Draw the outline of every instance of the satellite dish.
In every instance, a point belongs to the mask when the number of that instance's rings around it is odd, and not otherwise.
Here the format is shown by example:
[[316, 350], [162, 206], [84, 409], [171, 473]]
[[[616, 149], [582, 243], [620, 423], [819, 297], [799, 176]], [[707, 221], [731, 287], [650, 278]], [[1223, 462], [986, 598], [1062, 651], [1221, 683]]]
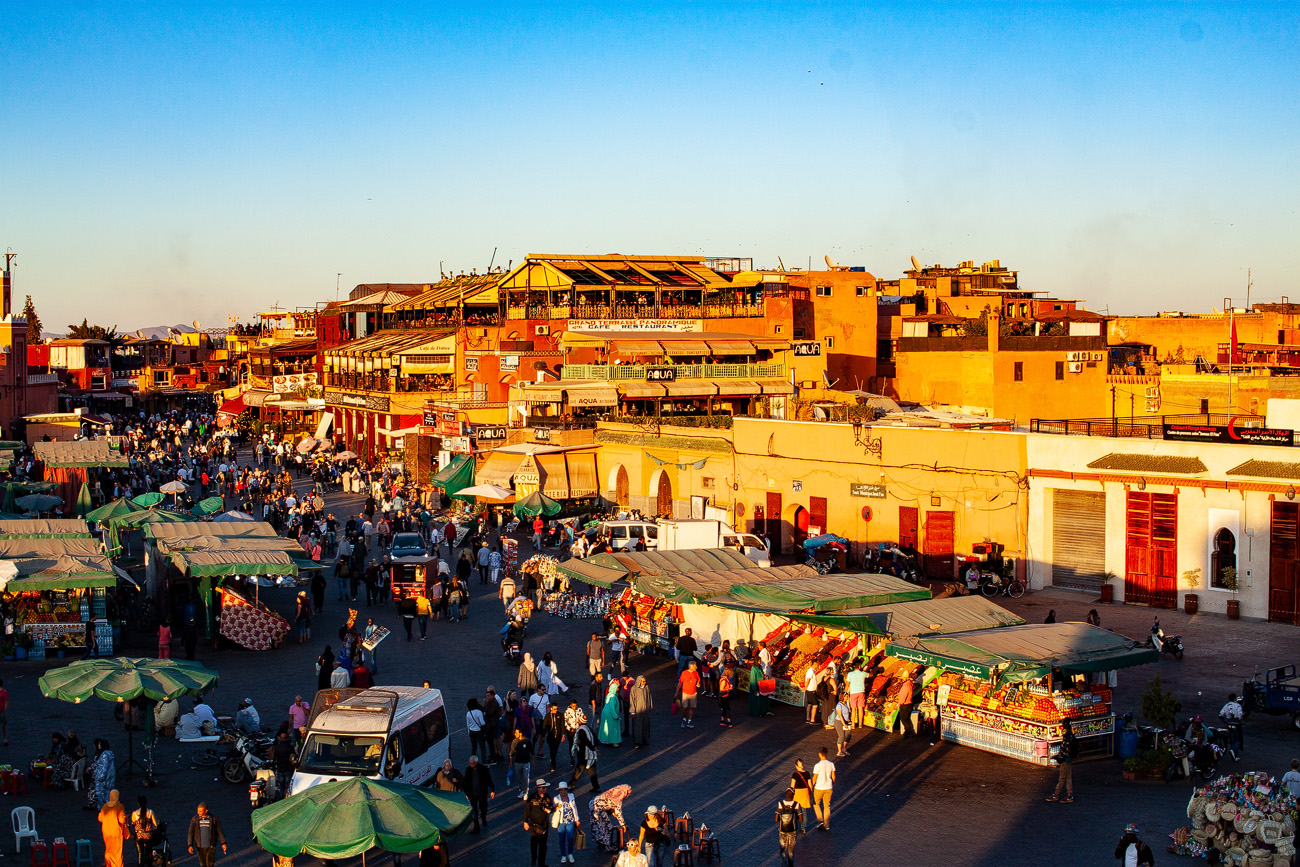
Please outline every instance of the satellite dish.
[[914, 255], [910, 257], [913, 269], [919, 271], [923, 269], [917, 258]]
[[824, 260], [829, 270], [836, 270], [836, 264], [834, 260], [828, 255], [824, 255]]
[[200, 324], [199, 320], [193, 320], [192, 324], [193, 326], [196, 331], [200, 330]]

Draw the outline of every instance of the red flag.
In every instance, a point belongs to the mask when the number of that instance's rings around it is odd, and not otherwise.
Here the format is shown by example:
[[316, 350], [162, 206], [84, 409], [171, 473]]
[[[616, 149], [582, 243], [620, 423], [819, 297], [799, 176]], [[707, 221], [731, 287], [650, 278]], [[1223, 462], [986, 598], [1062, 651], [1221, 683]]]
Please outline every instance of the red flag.
[[1239, 361], [1237, 328], [1235, 322], [1235, 318], [1231, 318], [1230, 364], [1237, 364]]

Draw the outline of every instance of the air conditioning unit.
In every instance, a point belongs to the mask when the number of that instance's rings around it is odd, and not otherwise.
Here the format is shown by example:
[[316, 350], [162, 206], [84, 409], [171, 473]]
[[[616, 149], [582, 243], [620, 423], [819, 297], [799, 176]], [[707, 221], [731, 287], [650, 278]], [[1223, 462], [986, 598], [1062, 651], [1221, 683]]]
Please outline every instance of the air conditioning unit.
[[1080, 360], [1080, 352], [1066, 352], [1066, 360], [1069, 362], [1076, 362]]
[[1092, 353], [1092, 361], [1104, 361], [1106, 353], [1101, 351]]
[[1078, 373], [1082, 372], [1083, 367], [1083, 363], [1077, 361], [1069, 363], [1068, 367], [1070, 372]]
[[1156, 400], [1159, 396], [1159, 386], [1147, 386], [1145, 389], [1145, 396], [1147, 400]]
[[538, 336], [549, 336], [550, 332], [550, 325], [539, 325], [535, 327], [535, 334]]

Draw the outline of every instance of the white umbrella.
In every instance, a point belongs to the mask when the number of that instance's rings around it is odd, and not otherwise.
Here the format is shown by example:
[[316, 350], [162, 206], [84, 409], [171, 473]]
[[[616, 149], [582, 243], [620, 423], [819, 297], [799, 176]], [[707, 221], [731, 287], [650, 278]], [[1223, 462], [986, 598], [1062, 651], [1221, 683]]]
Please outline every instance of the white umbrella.
[[462, 495], [480, 497], [484, 499], [502, 501], [516, 497], [514, 491], [494, 484], [481, 484], [461, 489], [457, 492], [457, 496]]
[[19, 573], [17, 565], [13, 562], [8, 560], [2, 560], [0, 563], [0, 591], [3, 591], [10, 581], [17, 577]]
[[175, 494], [184, 493], [188, 491], [188, 486], [182, 482], [175, 480], [162, 485], [159, 489], [160, 493]]
[[335, 461], [344, 461], [357, 459], [358, 455], [354, 451], [348, 450], [336, 454], [333, 459]]
[[251, 522], [256, 520], [252, 515], [242, 511], [236, 510], [230, 510], [214, 517], [212, 522]]

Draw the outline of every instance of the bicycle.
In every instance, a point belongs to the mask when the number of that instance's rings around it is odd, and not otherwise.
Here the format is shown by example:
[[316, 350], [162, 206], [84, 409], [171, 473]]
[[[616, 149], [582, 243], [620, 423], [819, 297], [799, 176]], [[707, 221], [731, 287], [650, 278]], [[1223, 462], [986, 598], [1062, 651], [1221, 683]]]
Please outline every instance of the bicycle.
[[1021, 598], [1025, 592], [1025, 583], [1018, 578], [1005, 578], [989, 573], [982, 573], [980, 580], [980, 592], [987, 598], [994, 598], [1000, 595], [1015, 599]]
[[211, 748], [206, 748], [191, 755], [192, 767], [209, 766], [213, 766], [223, 761], [224, 756], [216, 750]]

